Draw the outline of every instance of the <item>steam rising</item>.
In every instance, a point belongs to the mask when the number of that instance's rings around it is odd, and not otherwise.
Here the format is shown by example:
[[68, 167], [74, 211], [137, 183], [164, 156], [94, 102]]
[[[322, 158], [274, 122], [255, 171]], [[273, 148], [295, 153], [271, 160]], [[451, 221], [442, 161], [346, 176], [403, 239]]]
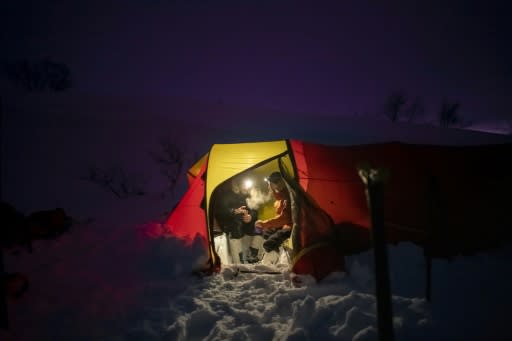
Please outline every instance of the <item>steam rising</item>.
[[265, 193], [256, 188], [251, 188], [249, 194], [251, 195], [246, 199], [247, 205], [249, 208], [254, 210], [258, 210], [261, 205], [272, 200], [272, 193], [270, 192]]

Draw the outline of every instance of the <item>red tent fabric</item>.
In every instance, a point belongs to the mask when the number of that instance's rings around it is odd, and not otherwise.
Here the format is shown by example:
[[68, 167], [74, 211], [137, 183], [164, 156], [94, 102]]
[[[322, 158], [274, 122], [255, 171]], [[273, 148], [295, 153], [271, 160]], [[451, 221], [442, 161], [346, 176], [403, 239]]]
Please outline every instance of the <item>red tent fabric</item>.
[[[351, 146], [330, 146], [307, 143], [296, 140], [288, 140], [288, 148], [293, 160], [294, 171], [286, 178], [295, 195], [295, 221], [292, 242], [294, 246], [293, 272], [314, 274], [316, 278], [322, 278], [330, 272], [344, 269], [343, 256], [367, 250], [371, 247], [371, 221], [365, 193], [365, 187], [358, 174], [358, 168], [367, 166], [385, 169], [389, 175], [384, 184], [384, 212], [385, 226], [388, 242], [410, 241], [422, 246], [433, 257], [448, 257], [492, 248], [512, 239], [512, 218], [508, 213], [509, 197], [512, 192], [512, 166], [508, 162], [508, 156], [512, 154], [512, 144], [456, 147], [394, 143], [385, 143]], [[213, 233], [208, 229], [206, 213], [202, 206], [205, 195], [205, 178], [208, 168], [224, 165], [208, 165], [207, 154], [199, 172], [192, 181], [188, 190], [166, 221], [171, 233], [190, 242], [199, 234], [209, 251], [211, 268], [219, 269], [220, 263], [213, 246]], [[282, 156], [276, 155], [269, 162]], [[259, 162], [254, 167], [263, 165]]]
[[385, 143], [355, 146], [322, 146], [293, 140], [289, 142], [294, 152], [300, 182], [306, 192], [333, 218], [344, 254], [349, 254], [369, 248], [370, 218], [363, 184], [357, 173], [358, 167], [368, 165], [385, 169], [390, 173], [385, 185], [385, 222], [389, 242], [408, 241], [428, 245], [433, 256], [446, 257], [473, 252], [497, 245], [502, 241], [510, 239], [511, 216], [507, 212], [509, 194], [512, 190], [512, 167], [505, 156], [512, 155], [512, 144], [460, 147], [415, 145], [399, 143]]
[[190, 243], [198, 236], [204, 239], [206, 245], [207, 244], [208, 238], [208, 232], [206, 226], [206, 215], [204, 209], [201, 204], [204, 197], [204, 190], [205, 184], [203, 176], [207, 168], [207, 163], [204, 163], [198, 175], [193, 180], [185, 194], [171, 213], [165, 223], [171, 234], [177, 237], [185, 240]]

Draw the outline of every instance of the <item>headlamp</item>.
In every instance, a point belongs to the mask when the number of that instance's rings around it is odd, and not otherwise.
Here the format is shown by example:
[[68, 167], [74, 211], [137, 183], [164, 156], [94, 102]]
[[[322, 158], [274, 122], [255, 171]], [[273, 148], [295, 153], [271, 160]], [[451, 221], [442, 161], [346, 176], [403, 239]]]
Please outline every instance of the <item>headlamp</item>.
[[248, 179], [244, 181], [244, 188], [246, 189], [250, 189], [253, 185], [253, 181], [250, 179]]

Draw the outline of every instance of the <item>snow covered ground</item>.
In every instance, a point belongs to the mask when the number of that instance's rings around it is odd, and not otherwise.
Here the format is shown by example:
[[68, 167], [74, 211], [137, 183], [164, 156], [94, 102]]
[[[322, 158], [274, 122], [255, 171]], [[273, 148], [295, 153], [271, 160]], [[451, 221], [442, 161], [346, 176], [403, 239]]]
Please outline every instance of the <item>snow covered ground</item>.
[[[374, 287], [371, 251], [348, 258], [350, 274], [334, 273], [319, 284], [306, 276], [302, 286], [294, 286], [286, 269], [279, 275], [243, 273], [233, 266], [224, 268], [219, 274], [205, 277], [191, 276], [191, 270], [205, 257], [199, 242], [189, 246], [174, 238], [160, 235], [159, 226], [177, 199], [159, 193], [164, 181], [147, 153], [162, 128], [162, 121], [151, 122], [150, 116], [107, 117], [83, 114], [65, 115], [57, 110], [36, 115], [13, 105], [6, 114], [4, 129], [9, 129], [4, 140], [4, 198], [26, 213], [39, 209], [62, 207], [79, 222], [70, 231], [56, 240], [34, 242], [34, 254], [6, 252], [6, 270], [24, 272], [30, 279], [30, 290], [20, 301], [9, 305], [12, 340], [280, 340], [377, 340]], [[395, 334], [397, 340], [512, 340], [509, 312], [512, 302], [509, 291], [512, 286], [512, 246], [489, 253], [446, 261], [436, 260], [433, 265], [432, 302], [424, 301], [424, 264], [421, 250], [410, 243], [389, 247]], [[117, 162], [134, 174], [145, 171], [141, 176], [148, 191], [146, 195], [121, 199], [80, 178], [91, 161], [105, 166], [110, 161]], [[204, 140], [196, 145], [208, 142], [210, 135], [203, 135]], [[456, 141], [463, 141], [458, 131]], [[77, 105], [77, 111], [86, 109]]]
[[[265, 339], [284, 340], [377, 340], [371, 251], [349, 258], [350, 275], [335, 273], [318, 284], [306, 276], [303, 286], [294, 286], [286, 269], [280, 275], [238, 272], [235, 266], [226, 267], [218, 274], [206, 277], [190, 276], [192, 269], [204, 257], [200, 243], [189, 247], [174, 238], [164, 238], [154, 231], [158, 224], [137, 224], [146, 221], [141, 213], [154, 204], [150, 198], [136, 198], [125, 200], [113, 200], [109, 205], [109, 214], [87, 225], [76, 226], [71, 232], [54, 241], [35, 242], [34, 254], [7, 255], [7, 269], [28, 274], [32, 287], [23, 299], [9, 307], [13, 335], [20, 340], [225, 340]], [[397, 340], [464, 340], [504, 339], [512, 335], [507, 324], [507, 312], [512, 301], [507, 292], [512, 285], [510, 265], [512, 249], [508, 247], [493, 254], [458, 259], [451, 262], [435, 261], [433, 268], [433, 299], [430, 304], [423, 298], [424, 278], [421, 250], [410, 243], [389, 247], [392, 279], [395, 336]], [[261, 266], [255, 266], [257, 270], [268, 270]]]

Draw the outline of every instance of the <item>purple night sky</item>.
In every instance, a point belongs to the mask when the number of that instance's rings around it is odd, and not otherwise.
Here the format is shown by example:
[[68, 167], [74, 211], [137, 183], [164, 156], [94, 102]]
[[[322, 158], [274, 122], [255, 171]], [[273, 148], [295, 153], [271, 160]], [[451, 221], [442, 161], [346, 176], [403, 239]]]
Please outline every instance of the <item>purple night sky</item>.
[[504, 1], [421, 1], [394, 1], [390, 4], [360, 1], [192, 0], [115, 0], [43, 1], [7, 0], [0, 5], [0, 59], [49, 57], [68, 64], [73, 72], [75, 89], [82, 91], [133, 95], [138, 93], [179, 96], [237, 103], [252, 107], [265, 107], [291, 112], [318, 113], [333, 115], [347, 115], [377, 111], [391, 91], [402, 90], [411, 98], [421, 96], [428, 112], [436, 112], [444, 97], [461, 102], [460, 114], [469, 119], [511, 119], [512, 49], [508, 43], [511, 29]]

